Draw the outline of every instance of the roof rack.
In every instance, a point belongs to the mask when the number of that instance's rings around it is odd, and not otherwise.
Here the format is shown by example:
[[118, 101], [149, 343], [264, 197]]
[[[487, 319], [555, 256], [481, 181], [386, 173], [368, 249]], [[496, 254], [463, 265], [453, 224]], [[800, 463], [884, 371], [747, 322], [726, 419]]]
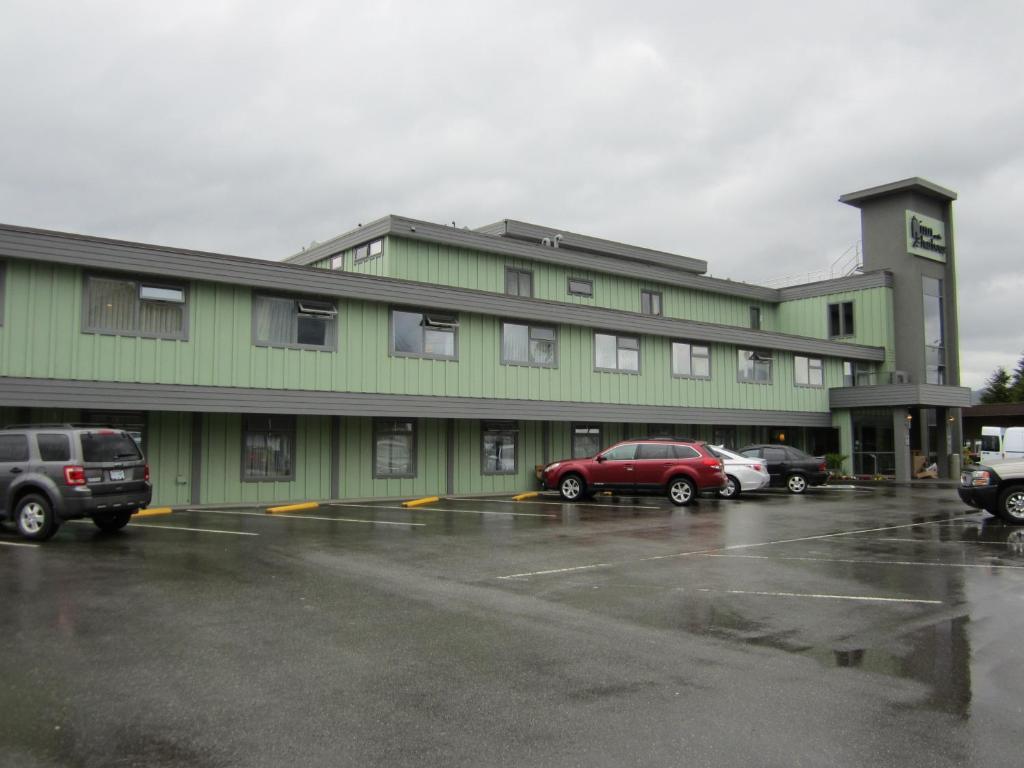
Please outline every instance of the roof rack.
[[698, 443], [704, 441], [695, 438], [683, 436], [672, 436], [659, 435], [655, 436], [646, 436], [627, 438], [629, 440], [656, 441], [688, 442], [693, 443]]
[[90, 429], [94, 428], [99, 429], [117, 429], [124, 432], [123, 429], [104, 424], [73, 422], [55, 423], [18, 423], [5, 425], [3, 429]]

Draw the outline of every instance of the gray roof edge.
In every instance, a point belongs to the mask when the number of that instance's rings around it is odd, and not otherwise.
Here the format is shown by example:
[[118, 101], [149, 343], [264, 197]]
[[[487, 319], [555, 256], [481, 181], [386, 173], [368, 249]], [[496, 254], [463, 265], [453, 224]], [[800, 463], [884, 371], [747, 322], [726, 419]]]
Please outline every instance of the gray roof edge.
[[893, 272], [886, 270], [874, 270], [869, 272], [822, 281], [780, 288], [781, 300], [785, 301], [812, 298], [838, 293], [875, 288], [892, 288], [894, 284]]
[[947, 201], [953, 201], [957, 199], [957, 193], [918, 176], [905, 179], [844, 194], [839, 197], [839, 202], [858, 207], [863, 203], [872, 199], [891, 195], [903, 192], [915, 191]]
[[307, 265], [331, 256], [360, 244], [365, 241], [389, 234], [393, 216], [389, 214], [329, 239], [312, 247], [305, 249], [282, 260], [282, 262], [303, 265]]
[[578, 233], [567, 230], [511, 219], [505, 219], [499, 222], [474, 230], [485, 234], [496, 235], [531, 240], [539, 240], [545, 237], [563, 236], [562, 247], [579, 250], [597, 255], [617, 257], [679, 269], [703, 275], [707, 270], [707, 261], [677, 254]]

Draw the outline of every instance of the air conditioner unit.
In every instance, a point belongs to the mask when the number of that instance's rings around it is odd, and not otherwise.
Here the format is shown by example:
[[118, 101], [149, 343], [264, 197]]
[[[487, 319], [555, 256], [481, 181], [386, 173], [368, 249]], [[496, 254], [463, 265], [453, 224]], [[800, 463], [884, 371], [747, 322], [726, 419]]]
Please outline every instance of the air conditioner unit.
[[911, 379], [910, 374], [906, 371], [897, 370], [892, 372], [891, 378], [892, 384], [911, 384]]

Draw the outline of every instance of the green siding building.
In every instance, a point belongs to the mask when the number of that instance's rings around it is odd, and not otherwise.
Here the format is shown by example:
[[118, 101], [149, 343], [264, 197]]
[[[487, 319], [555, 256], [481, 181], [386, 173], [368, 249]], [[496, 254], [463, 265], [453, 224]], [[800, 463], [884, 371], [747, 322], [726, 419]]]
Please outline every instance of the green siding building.
[[914, 452], [935, 457], [945, 473], [959, 440], [959, 408], [969, 404], [968, 390], [958, 386], [956, 295], [951, 205], [955, 194], [918, 178], [846, 195], [841, 200], [862, 209], [863, 268], [847, 276], [779, 289], [707, 277], [704, 261], [511, 220], [469, 231], [390, 215], [279, 262], [251, 259], [1, 225], [2, 324], [0, 332], [0, 414], [6, 423], [66, 421], [113, 424], [139, 433], [152, 468], [155, 504], [174, 505], [507, 492], [533, 488], [536, 466], [563, 456], [587, 454], [620, 438], [654, 434], [685, 435], [738, 447], [750, 442], [783, 441], [816, 453], [841, 452], [850, 472], [910, 477]]

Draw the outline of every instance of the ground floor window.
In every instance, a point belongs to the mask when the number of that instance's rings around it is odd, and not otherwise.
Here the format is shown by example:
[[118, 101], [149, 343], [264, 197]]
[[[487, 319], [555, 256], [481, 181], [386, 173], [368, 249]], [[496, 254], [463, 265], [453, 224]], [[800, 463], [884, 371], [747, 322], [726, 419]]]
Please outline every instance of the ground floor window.
[[517, 423], [512, 421], [482, 422], [482, 474], [487, 475], [514, 474], [517, 470], [517, 452], [519, 431]]
[[373, 469], [375, 478], [416, 478], [416, 422], [412, 420], [387, 420], [379, 419], [374, 422], [374, 465]]
[[289, 481], [295, 478], [295, 416], [252, 415], [244, 417], [243, 433], [242, 480], [250, 482], [271, 481]]
[[575, 424], [572, 428], [572, 458], [594, 457], [603, 446], [601, 426], [596, 424]]

